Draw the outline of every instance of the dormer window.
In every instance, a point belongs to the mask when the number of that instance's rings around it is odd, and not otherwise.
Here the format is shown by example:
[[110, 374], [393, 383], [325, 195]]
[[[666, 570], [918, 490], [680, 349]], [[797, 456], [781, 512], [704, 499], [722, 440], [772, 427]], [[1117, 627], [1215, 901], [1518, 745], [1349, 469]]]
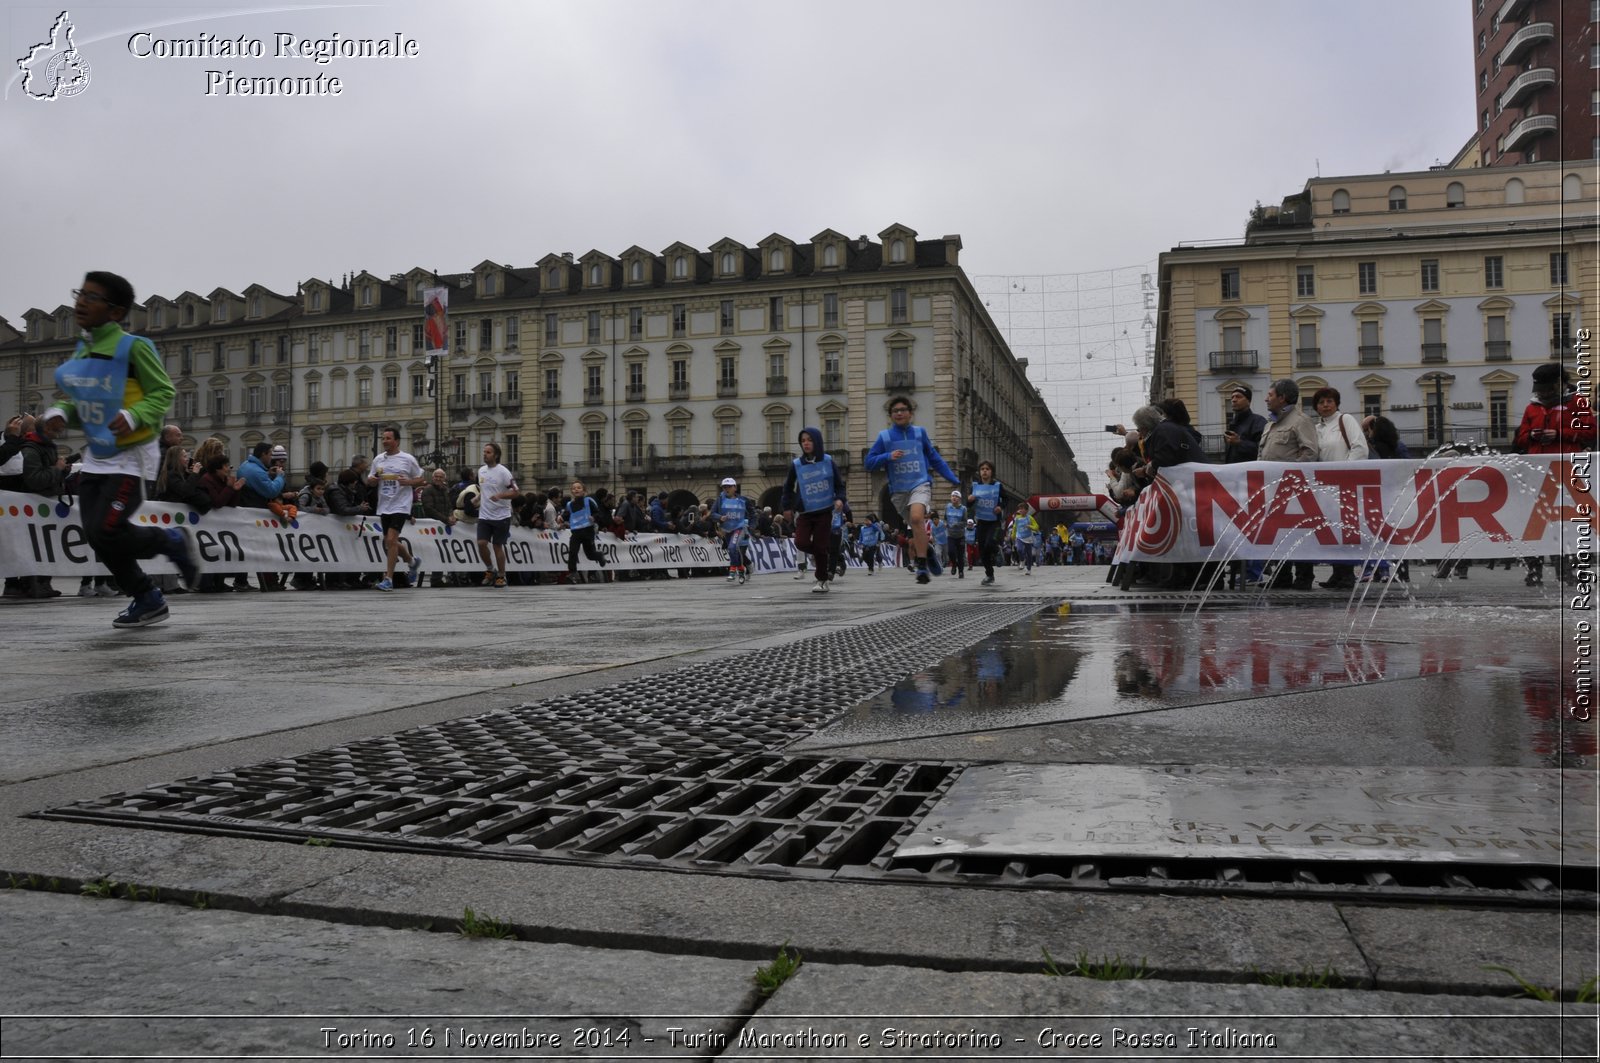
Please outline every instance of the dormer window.
[[734, 252], [729, 251], [725, 251], [722, 256], [722, 263], [721, 272], [725, 275], [730, 275], [734, 274], [736, 269]]
[[602, 280], [602, 267], [597, 263], [590, 266], [590, 276], [589, 281], [592, 286], [597, 286], [601, 284]]
[[548, 276], [548, 286], [552, 289], [559, 289], [560, 285], [560, 268], [557, 266], [552, 266], [549, 271]]
[[491, 296], [496, 294], [496, 276], [491, 273], [484, 275], [483, 282], [483, 286], [485, 295]]
[[226, 323], [228, 320], [228, 307], [226, 302], [218, 300], [213, 306], [213, 312], [212, 317], [213, 323]]
[[310, 294], [310, 309], [313, 311], [319, 311], [323, 309], [323, 294], [321, 288], [313, 290]]
[[687, 275], [687, 261], [684, 255], [679, 255], [674, 258], [673, 267], [673, 276], [677, 279], [684, 279]]
[[641, 260], [636, 259], [631, 263], [630, 272], [630, 278], [632, 282], [637, 283], [642, 282], [643, 278], [643, 264]]
[[770, 268], [772, 272], [782, 272], [785, 268], [785, 256], [782, 249], [776, 249], [771, 252], [770, 261]]
[[184, 325], [192, 325], [194, 322], [194, 306], [191, 302], [184, 305], [182, 319]]
[[373, 301], [372, 288], [371, 284], [363, 284], [361, 291], [361, 302], [363, 307], [370, 307]]
[[837, 245], [829, 244], [823, 248], [823, 266], [826, 268], [836, 268], [838, 265], [838, 254]]
[[424, 280], [419, 280], [414, 284], [413, 295], [413, 301], [422, 302], [425, 284]]
[[152, 323], [153, 327], [163, 327], [164, 323], [164, 308], [158, 305], [152, 309]]
[[890, 263], [899, 264], [906, 262], [906, 253], [904, 239], [896, 238], [890, 243]]
[[258, 318], [262, 315], [262, 299], [260, 295], [256, 295], [251, 298], [249, 310], [251, 317]]

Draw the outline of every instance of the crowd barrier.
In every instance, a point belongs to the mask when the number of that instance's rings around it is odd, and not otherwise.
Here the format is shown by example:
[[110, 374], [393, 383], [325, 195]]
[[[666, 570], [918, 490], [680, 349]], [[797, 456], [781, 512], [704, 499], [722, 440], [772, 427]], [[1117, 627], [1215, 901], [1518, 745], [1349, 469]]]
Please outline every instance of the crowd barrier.
[[[382, 528], [376, 518], [303, 515], [284, 523], [267, 510], [226, 506], [203, 513], [173, 503], [145, 502], [132, 517], [137, 525], [156, 528], [187, 527], [196, 538], [206, 573], [229, 574], [259, 572], [367, 573], [385, 567]], [[82, 532], [78, 509], [71, 500], [0, 491], [0, 576], [105, 576]], [[719, 569], [729, 565], [727, 552], [719, 540], [690, 535], [632, 534], [621, 540], [604, 531], [596, 536], [596, 549], [615, 570]], [[472, 522], [448, 526], [434, 520], [416, 519], [408, 522], [401, 536], [427, 572], [481, 573], [486, 567], [479, 556]], [[570, 533], [512, 528], [507, 548], [508, 572], [566, 572]], [[754, 573], [794, 571], [798, 562], [792, 539], [748, 538], [745, 546]], [[142, 563], [150, 574], [172, 574], [176, 569], [163, 557]], [[899, 555], [893, 547], [879, 548], [891, 568]], [[598, 567], [580, 552], [579, 571], [593, 571]], [[861, 567], [860, 559], [846, 558], [849, 567]]]

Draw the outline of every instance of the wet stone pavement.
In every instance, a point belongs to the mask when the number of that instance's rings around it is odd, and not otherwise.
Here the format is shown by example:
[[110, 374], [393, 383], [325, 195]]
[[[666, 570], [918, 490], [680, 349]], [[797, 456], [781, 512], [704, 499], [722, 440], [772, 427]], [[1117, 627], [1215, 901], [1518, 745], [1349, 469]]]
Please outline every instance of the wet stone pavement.
[[[998, 588], [945, 579], [922, 591], [902, 573], [853, 574], [825, 599], [783, 574], [735, 588], [714, 580], [395, 594], [286, 594], [174, 599], [172, 622], [134, 633], [109, 630], [114, 602], [6, 603], [14, 691], [2, 708], [6, 873], [70, 885], [108, 875], [285, 915], [292, 898], [319, 918], [412, 925], [429, 903], [312, 900], [299, 867], [308, 838], [348, 855], [347, 872], [380, 889], [393, 860], [432, 861], [462, 883], [497, 881], [515, 872], [625, 875], [622, 895], [667, 872], [739, 898], [757, 882], [818, 891], [864, 884], [882, 917], [853, 958], [903, 956], [930, 890], [1014, 886], [1039, 899], [1217, 897], [1258, 904], [1433, 903], [1545, 914], [1594, 939], [1595, 727], [1564, 713], [1556, 686], [1566, 614], [1557, 590], [1522, 587], [1519, 573], [1477, 569], [1468, 581], [1421, 579], [1357, 594], [1224, 592], [1207, 597], [1108, 587], [1102, 570], [1003, 571]], [[527, 929], [553, 940], [744, 956], [769, 935], [680, 912], [668, 937], [614, 936], [555, 905]], [[228, 868], [243, 852], [283, 885], [243, 889]], [[1580, 985], [1585, 964], [1540, 953], [1547, 983]], [[776, 935], [786, 920], [759, 904], [750, 917]], [[820, 891], [782, 911], [833, 906]]]

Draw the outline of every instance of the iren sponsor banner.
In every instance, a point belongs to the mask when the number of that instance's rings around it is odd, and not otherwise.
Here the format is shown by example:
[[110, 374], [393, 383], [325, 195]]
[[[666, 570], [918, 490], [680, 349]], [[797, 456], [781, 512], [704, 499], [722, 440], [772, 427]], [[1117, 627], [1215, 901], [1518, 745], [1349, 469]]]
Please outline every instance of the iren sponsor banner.
[[[792, 538], [746, 538], [743, 549], [752, 560], [754, 573], [795, 571], [798, 555]], [[882, 567], [897, 569], [899, 562], [899, 548], [888, 544], [878, 544]], [[865, 569], [865, 562], [846, 553], [846, 568], [855, 569]]]
[[1187, 464], [1164, 469], [1125, 517], [1119, 541], [1118, 560], [1177, 562], [1244, 559], [1289, 559], [1347, 563], [1406, 554], [1413, 557], [1498, 558], [1575, 552], [1576, 530], [1594, 519], [1593, 471], [1596, 453], [1557, 455], [1492, 455], [1449, 459], [1306, 463], [1253, 462], [1228, 465]]
[[[207, 573], [244, 573], [260, 571], [359, 573], [384, 567], [383, 533], [377, 519], [305, 515], [287, 524], [264, 510], [228, 507], [202, 514], [179, 505], [147, 502], [133, 516], [138, 525], [158, 528], [187, 527], [195, 535]], [[35, 495], [0, 492], [0, 575], [84, 576], [106, 574], [85, 539], [77, 506]], [[596, 547], [617, 570], [724, 567], [728, 556], [719, 542], [694, 536], [642, 535], [619, 540], [605, 532], [597, 536]], [[472, 524], [449, 527], [433, 520], [415, 520], [407, 525], [401, 536], [429, 572], [482, 572]], [[507, 570], [541, 572], [566, 570], [569, 535], [513, 528], [507, 548]], [[165, 558], [143, 562], [149, 573], [168, 573], [176, 571]], [[580, 556], [579, 569], [592, 570], [595, 564]]]

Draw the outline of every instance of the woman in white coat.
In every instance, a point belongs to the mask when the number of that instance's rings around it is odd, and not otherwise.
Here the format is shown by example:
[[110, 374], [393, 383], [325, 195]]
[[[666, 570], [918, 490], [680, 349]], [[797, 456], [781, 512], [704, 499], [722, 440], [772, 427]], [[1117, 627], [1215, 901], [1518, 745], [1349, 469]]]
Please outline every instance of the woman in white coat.
[[[1323, 386], [1313, 394], [1313, 404], [1317, 414], [1315, 426], [1319, 449], [1319, 461], [1325, 462], [1366, 460], [1369, 455], [1368, 443], [1360, 422], [1352, 415], [1339, 410], [1341, 398], [1337, 389]], [[1354, 565], [1333, 564], [1330, 579], [1319, 584], [1322, 588], [1340, 590], [1355, 588]]]

